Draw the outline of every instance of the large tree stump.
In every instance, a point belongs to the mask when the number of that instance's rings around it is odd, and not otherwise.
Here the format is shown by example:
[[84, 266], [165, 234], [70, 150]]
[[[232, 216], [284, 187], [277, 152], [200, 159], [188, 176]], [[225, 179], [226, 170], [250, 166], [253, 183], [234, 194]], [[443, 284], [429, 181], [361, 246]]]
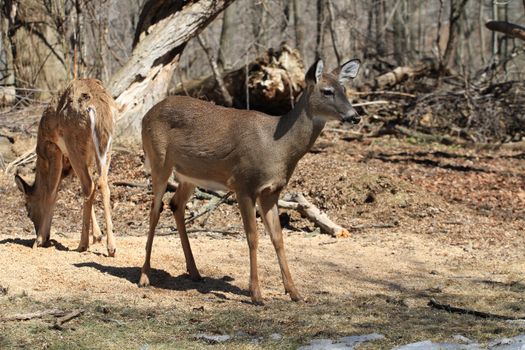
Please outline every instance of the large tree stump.
[[121, 111], [116, 130], [118, 141], [126, 143], [140, 140], [141, 120], [145, 113], [155, 104], [161, 100], [167, 95], [169, 86], [174, 70], [178, 64], [180, 55], [188, 41], [197, 34], [234, 0], [193, 0], [189, 1], [175, 0], [148, 0], [142, 10], [134, 41], [134, 49], [129, 60], [110, 80], [108, 87], [116, 101], [121, 105]]
[[[293, 103], [304, 87], [304, 65], [300, 52], [283, 44], [278, 50], [270, 49], [261, 56], [247, 66], [226, 72], [223, 76], [225, 87], [233, 99], [233, 107], [241, 109], [252, 109], [275, 115], [282, 115], [293, 108]], [[212, 101], [223, 106], [227, 104], [216, 80], [214, 75], [180, 84], [170, 93], [181, 95], [186, 94], [193, 97]]]

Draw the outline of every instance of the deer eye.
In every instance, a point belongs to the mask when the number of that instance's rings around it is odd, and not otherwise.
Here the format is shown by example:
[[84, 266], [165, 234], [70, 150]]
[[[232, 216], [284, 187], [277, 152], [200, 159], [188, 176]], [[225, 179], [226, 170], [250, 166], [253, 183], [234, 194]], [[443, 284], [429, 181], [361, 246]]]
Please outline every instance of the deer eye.
[[321, 89], [321, 93], [322, 92], [324, 96], [333, 96], [334, 94], [334, 89], [330, 88], [323, 88], [325, 89]]

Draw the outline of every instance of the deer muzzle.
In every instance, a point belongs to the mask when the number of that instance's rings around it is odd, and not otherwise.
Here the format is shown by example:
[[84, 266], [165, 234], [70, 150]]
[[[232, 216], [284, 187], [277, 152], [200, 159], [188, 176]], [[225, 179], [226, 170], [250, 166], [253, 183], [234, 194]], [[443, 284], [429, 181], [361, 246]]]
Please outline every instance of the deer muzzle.
[[354, 124], [358, 124], [361, 120], [361, 118], [356, 111], [352, 108], [344, 115], [342, 117], [343, 122], [348, 122]]

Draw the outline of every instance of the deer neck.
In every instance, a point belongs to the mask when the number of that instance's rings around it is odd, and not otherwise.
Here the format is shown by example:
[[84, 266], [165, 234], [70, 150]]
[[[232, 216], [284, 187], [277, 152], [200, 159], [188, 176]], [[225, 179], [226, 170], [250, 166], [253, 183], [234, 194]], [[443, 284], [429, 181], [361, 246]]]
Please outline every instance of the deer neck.
[[282, 153], [288, 156], [288, 162], [295, 166], [299, 159], [303, 157], [313, 145], [325, 126], [325, 122], [319, 118], [315, 118], [310, 108], [309, 99], [311, 92], [306, 90], [302, 95], [294, 108], [288, 113], [281, 117], [274, 134], [274, 139], [282, 149]]

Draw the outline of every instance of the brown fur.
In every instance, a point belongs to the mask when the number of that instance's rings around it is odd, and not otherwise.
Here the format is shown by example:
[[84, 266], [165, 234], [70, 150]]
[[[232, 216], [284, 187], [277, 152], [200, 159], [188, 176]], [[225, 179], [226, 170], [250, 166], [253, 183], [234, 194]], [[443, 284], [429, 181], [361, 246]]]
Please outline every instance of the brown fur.
[[86, 250], [89, 245], [89, 230], [92, 219], [94, 239], [99, 239], [100, 231], [92, 207], [95, 189], [89, 169], [95, 163], [99, 174], [98, 184], [103, 194], [109, 254], [114, 256], [115, 248], [109, 204], [109, 189], [107, 183], [107, 175], [110, 159], [109, 151], [106, 164], [101, 164], [96, 155], [88, 109], [92, 108], [95, 112], [95, 131], [99, 146], [99, 152], [103, 154], [108, 147], [114, 126], [114, 113], [117, 109], [114, 100], [106, 91], [101, 82], [95, 79], [78, 79], [72, 81], [58, 96], [54, 98], [44, 112], [39, 125], [36, 150], [37, 158], [35, 180], [33, 185], [29, 185], [20, 177], [16, 177], [17, 185], [26, 196], [26, 204], [28, 215], [35, 226], [37, 237], [34, 247], [39, 246], [49, 240], [51, 223], [59, 185], [62, 179], [67, 176], [72, 168], [80, 179], [85, 200], [83, 211], [83, 225], [81, 241], [78, 250]]
[[344, 80], [338, 70], [322, 76], [316, 76], [318, 64], [314, 64], [307, 74], [307, 88], [293, 110], [280, 118], [257, 112], [220, 107], [204, 101], [182, 96], [169, 97], [152, 108], [143, 119], [142, 138], [145, 155], [151, 167], [154, 200], [150, 215], [150, 228], [146, 249], [146, 256], [139, 285], [148, 285], [152, 242], [166, 185], [174, 167], [179, 179], [179, 186], [170, 203], [174, 213], [186, 260], [187, 269], [193, 279], [199, 279], [200, 275], [194, 261], [184, 223], [184, 207], [195, 186], [219, 186], [236, 193], [250, 249], [250, 289], [252, 300], [257, 303], [262, 301], [257, 274], [257, 236], [255, 216], [255, 203], [260, 205], [263, 220], [275, 247], [280, 265], [285, 289], [293, 300], [301, 300], [300, 296], [292, 281], [285, 256], [281, 228], [279, 222], [277, 204], [280, 192], [287, 184], [298, 162], [314, 143], [328, 120], [357, 119], [356, 115], [338, 80]]

